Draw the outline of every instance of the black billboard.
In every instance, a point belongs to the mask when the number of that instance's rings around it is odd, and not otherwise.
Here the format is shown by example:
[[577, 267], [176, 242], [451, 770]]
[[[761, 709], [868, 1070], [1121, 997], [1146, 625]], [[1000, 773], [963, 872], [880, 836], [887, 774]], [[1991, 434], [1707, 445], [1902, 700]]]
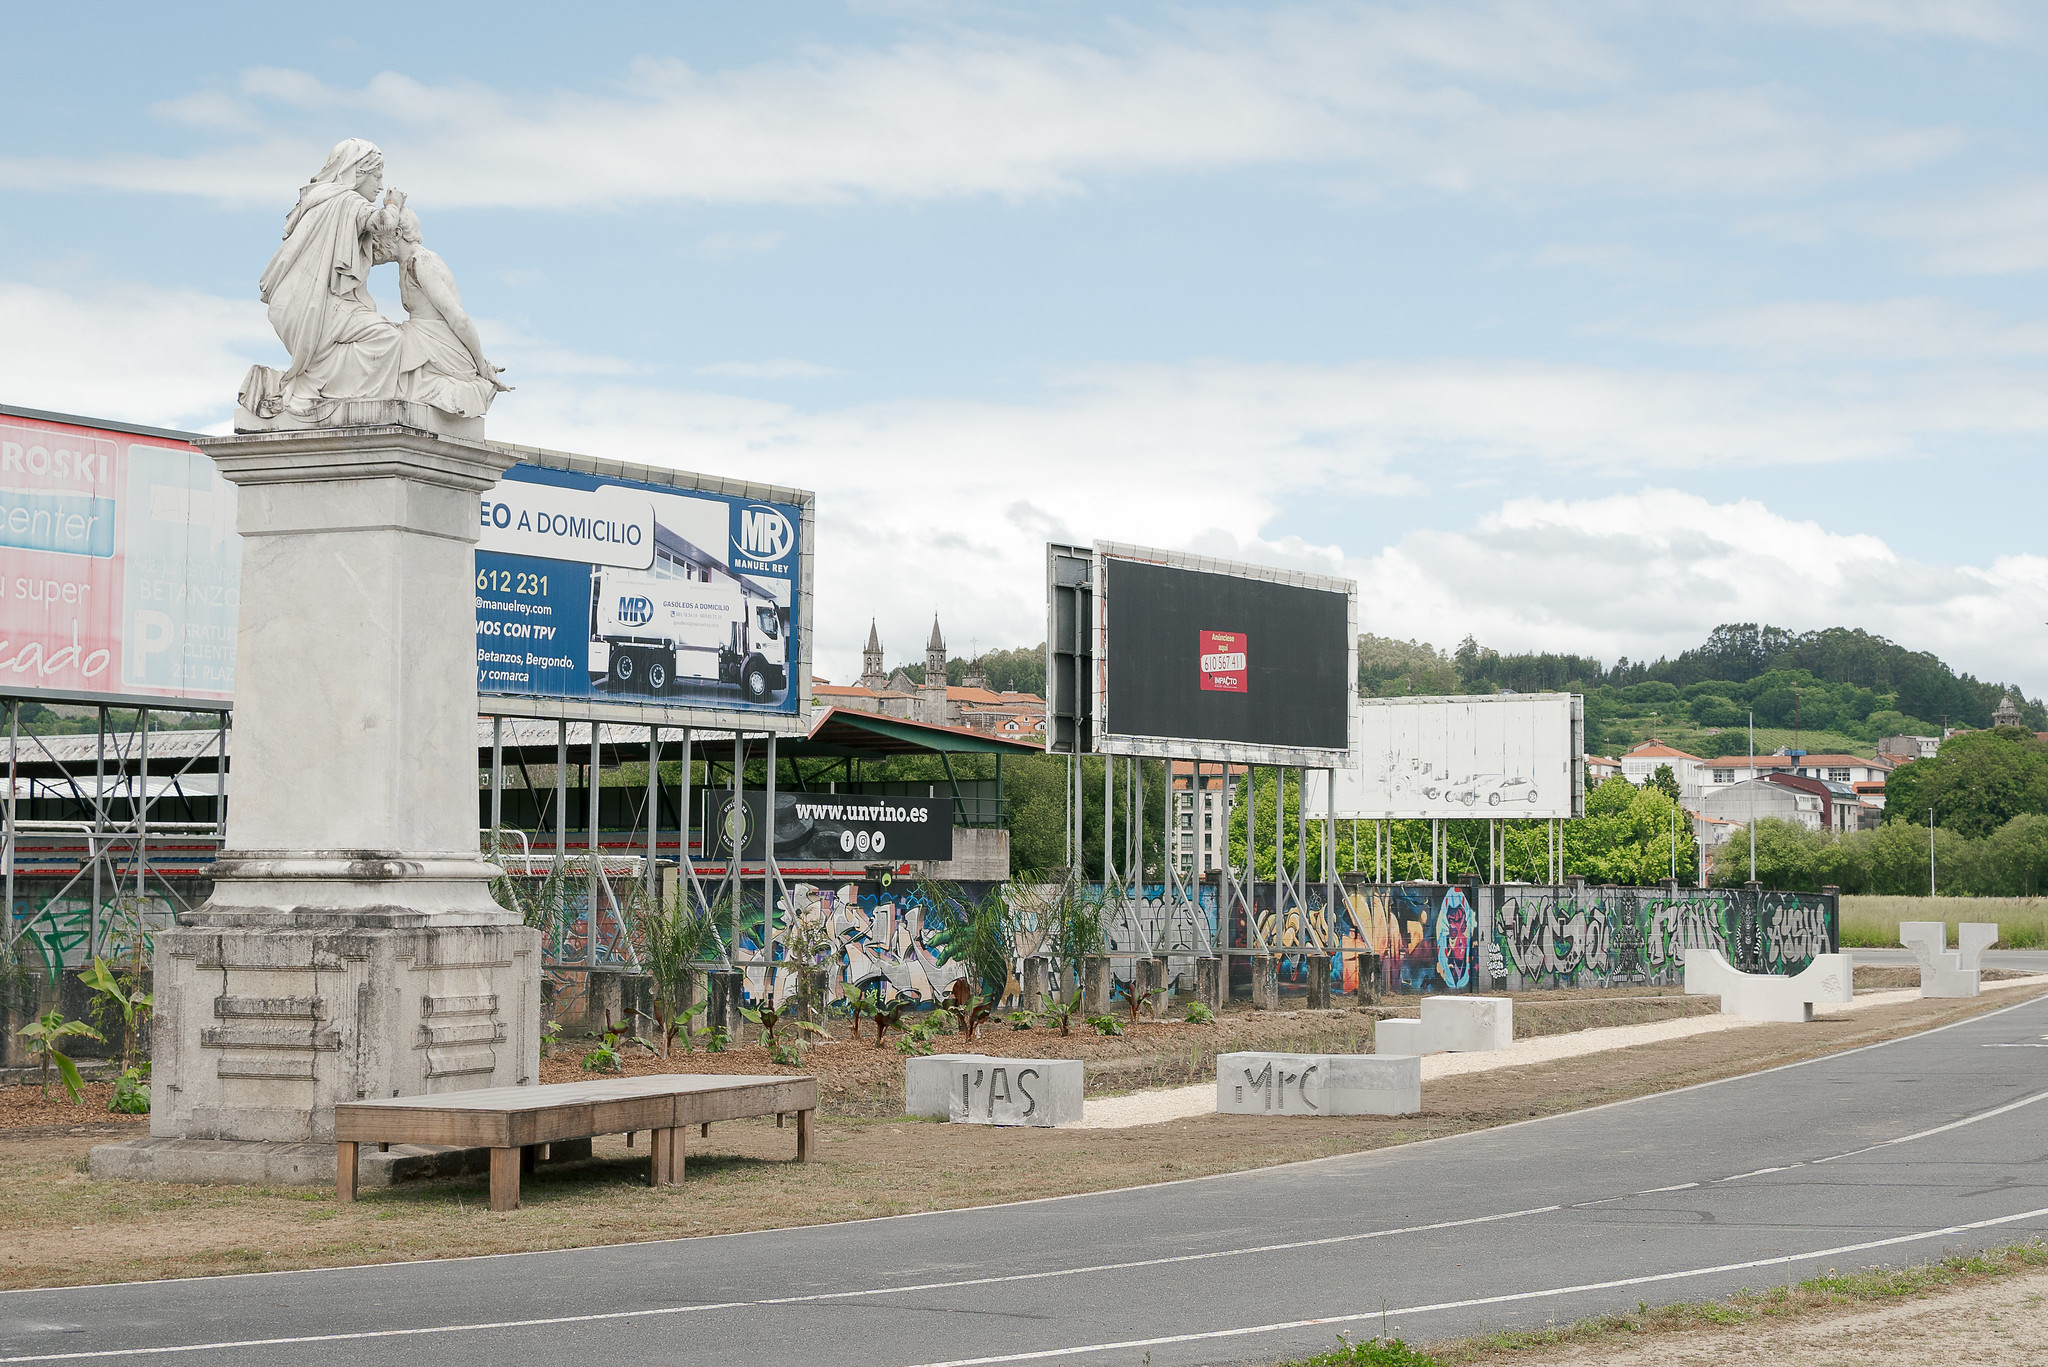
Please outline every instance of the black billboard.
[[1295, 749], [1347, 750], [1351, 698], [1354, 692], [1349, 595], [1343, 591], [1107, 556], [1102, 594], [1107, 662], [1103, 730], [1107, 735]]
[[[779, 791], [775, 794], [776, 826], [776, 859], [781, 862], [880, 862], [949, 860], [953, 852], [953, 802], [951, 797], [930, 798]], [[732, 794], [707, 793], [708, 820], [703, 855], [706, 859], [728, 859], [737, 833], [743, 861], [763, 858], [762, 826], [763, 792], [752, 790], [744, 793], [744, 817], [735, 812]]]

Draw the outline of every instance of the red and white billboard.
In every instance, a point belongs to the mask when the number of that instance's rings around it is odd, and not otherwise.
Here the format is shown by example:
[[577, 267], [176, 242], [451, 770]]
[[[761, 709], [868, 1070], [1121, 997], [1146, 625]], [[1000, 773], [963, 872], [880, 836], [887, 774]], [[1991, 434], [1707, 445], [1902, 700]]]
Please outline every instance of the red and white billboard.
[[235, 492], [207, 457], [179, 434], [0, 407], [0, 694], [86, 701], [228, 703], [233, 692], [240, 557], [235, 521]]

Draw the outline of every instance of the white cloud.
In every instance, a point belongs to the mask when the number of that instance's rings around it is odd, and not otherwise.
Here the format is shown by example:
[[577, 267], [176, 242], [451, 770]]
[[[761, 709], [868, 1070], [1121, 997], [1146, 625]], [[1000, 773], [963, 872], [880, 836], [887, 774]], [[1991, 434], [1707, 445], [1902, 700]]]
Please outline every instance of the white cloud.
[[1761, 18], [1775, 18], [1824, 27], [1868, 28], [1899, 36], [1936, 35], [1997, 42], [2024, 35], [2028, 27], [2014, 7], [1991, 0], [1753, 0], [1743, 11]]
[[1982, 310], [1940, 298], [1914, 297], [1872, 301], [1786, 301], [1720, 312], [1686, 324], [1645, 329], [1637, 334], [1660, 340], [1747, 350], [1781, 361], [1948, 360], [1963, 358], [2048, 355], [2048, 322], [2012, 324]]
[[169, 290], [131, 282], [110, 282], [85, 291], [67, 291], [0, 278], [0, 370], [8, 403], [168, 427], [221, 422], [232, 409], [233, 397], [250, 363], [260, 360], [275, 363], [282, 352], [260, 302], [224, 299], [192, 290]]
[[830, 377], [842, 374], [839, 370], [799, 360], [783, 358], [756, 362], [720, 362], [699, 367], [696, 373], [707, 376], [748, 379], [790, 379]]
[[751, 232], [725, 231], [709, 234], [700, 241], [699, 249], [705, 256], [716, 259], [737, 255], [754, 254], [772, 251], [788, 239], [788, 234], [781, 231], [768, 230]]
[[1355, 568], [1361, 583], [1363, 629], [1439, 640], [1467, 630], [1495, 649], [1569, 650], [1607, 660], [1654, 658], [1696, 645], [1716, 624], [1755, 619], [1798, 630], [1848, 625], [1870, 630], [1984, 676], [2010, 678], [2038, 691], [2048, 668], [2041, 623], [2048, 618], [2048, 560], [2035, 556], [1998, 557], [1985, 566], [1948, 566], [1915, 561], [1872, 536], [1833, 533], [1814, 522], [1787, 518], [1752, 500], [1715, 505], [1695, 495], [1650, 487], [1639, 492], [1589, 500], [1513, 499], [1459, 531], [1418, 531]]
[[1929, 270], [1950, 275], [2005, 274], [2038, 270], [2048, 266], [2048, 176], [2023, 177], [1986, 191], [1915, 206], [1883, 217], [1872, 226], [1881, 233], [1923, 243]]
[[[1030, 402], [912, 399], [822, 409], [660, 384], [605, 358], [583, 357], [485, 320], [485, 340], [520, 385], [489, 418], [497, 439], [814, 489], [819, 496], [819, 665], [828, 676], [849, 678], [871, 613], [899, 658], [909, 658], [936, 609], [957, 637], [1028, 645], [1042, 638], [1044, 541], [1109, 537], [1356, 575], [1368, 628], [1442, 641], [1471, 631], [1490, 644], [1639, 657], [1687, 647], [1721, 620], [1869, 627], [1978, 671], [2040, 681], [2048, 670], [2036, 624], [2048, 618], [2048, 558], [2012, 555], [1972, 568], [1920, 563], [1873, 538], [1835, 533], [1749, 502], [1718, 505], [1660, 489], [1599, 500], [1514, 498], [1513, 490], [1623, 470], [1654, 485], [1660, 471], [1711, 468], [1727, 472], [1919, 454], [1946, 436], [1993, 431], [2048, 437], [2048, 397], [2035, 374], [1983, 368], [1879, 381], [1841, 370], [1776, 378], [1509, 362], [1365, 362], [1327, 366], [1202, 363], [1073, 373]], [[169, 425], [221, 424], [247, 362], [280, 358], [259, 305], [123, 285], [74, 294], [0, 281], [0, 363], [10, 402]], [[1385, 527], [1414, 524], [1452, 504], [1413, 501], [1430, 487], [1498, 479], [1507, 496], [1461, 528], [1411, 531], [1380, 552]], [[1287, 524], [1288, 510], [1313, 504], [1338, 531], [1310, 541]]]
[[1100, 178], [1272, 165], [1308, 166], [1362, 185], [1551, 196], [1594, 185], [1634, 194], [1767, 191], [1916, 166], [1956, 146], [1954, 130], [1835, 118], [1799, 91], [1776, 87], [1666, 89], [1570, 11], [1523, 3], [1190, 16], [1174, 29], [1117, 25], [1102, 42], [1051, 42], [953, 26], [883, 48], [815, 46], [790, 59], [706, 73], [669, 58], [643, 57], [607, 92], [501, 90], [462, 80], [436, 85], [390, 71], [355, 89], [332, 87], [305, 73], [261, 68], [243, 74], [242, 99], [268, 112], [267, 127], [301, 130], [180, 157], [0, 157], [0, 184], [46, 189], [91, 186], [149, 193], [197, 193], [236, 203], [279, 202], [319, 164], [340, 123], [377, 137], [389, 155], [391, 182], [430, 190], [434, 205], [601, 208], [655, 201], [793, 203], [986, 195], [1020, 198], [1072, 194]]
[[[1217, 364], [1095, 373], [1036, 403], [913, 401], [815, 411], [712, 394], [535, 386], [491, 421], [512, 440], [815, 488], [820, 515], [819, 668], [830, 677], [850, 677], [869, 615], [879, 616], [889, 647], [907, 659], [935, 608], [952, 632], [1026, 645], [1042, 638], [1043, 542], [1115, 538], [1355, 575], [1365, 587], [1365, 618], [1379, 629], [1440, 640], [1471, 630], [1490, 643], [1639, 657], [1689, 647], [1717, 622], [1761, 618], [1790, 626], [1859, 625], [1950, 654], [1965, 667], [2043, 678], [2048, 660], [2017, 627], [2048, 590], [2048, 569], [2019, 562], [1961, 570], [1910, 562], [1876, 540], [1792, 522], [1756, 503], [1711, 506], [1694, 496], [1653, 490], [1627, 498], [1574, 503], [1510, 498], [1469, 528], [1410, 533], [1384, 554], [1367, 554], [1388, 524], [1430, 515], [1410, 497], [1471, 470], [1512, 472], [1515, 488], [1589, 469], [1726, 470], [1918, 453], [1916, 442], [1975, 424], [2048, 435], [2048, 403], [2029, 376], [1925, 386], [1847, 385], [1817, 400], [1756, 382], [1704, 374], [1647, 376], [1547, 366], [1447, 364], [1262, 367]], [[1342, 510], [1357, 532], [1320, 545], [1289, 531], [1286, 509]]]

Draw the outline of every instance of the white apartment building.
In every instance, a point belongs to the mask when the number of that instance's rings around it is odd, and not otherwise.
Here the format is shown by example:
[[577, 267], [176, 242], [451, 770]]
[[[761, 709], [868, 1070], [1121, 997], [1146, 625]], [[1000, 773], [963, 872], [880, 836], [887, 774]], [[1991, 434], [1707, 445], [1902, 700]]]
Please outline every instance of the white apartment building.
[[1196, 880], [1224, 866], [1227, 854], [1227, 832], [1224, 826], [1224, 794], [1220, 789], [1210, 788], [1194, 791], [1177, 787], [1173, 792], [1175, 814], [1169, 854], [1180, 878]]

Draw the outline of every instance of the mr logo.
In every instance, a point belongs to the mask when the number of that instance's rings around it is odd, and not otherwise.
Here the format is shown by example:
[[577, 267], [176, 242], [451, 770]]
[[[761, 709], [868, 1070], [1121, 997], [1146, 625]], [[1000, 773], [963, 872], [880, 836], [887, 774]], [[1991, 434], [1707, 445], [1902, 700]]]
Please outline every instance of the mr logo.
[[651, 600], [644, 596], [622, 596], [619, 601], [617, 616], [621, 625], [629, 627], [645, 624], [653, 618], [653, 609]]
[[765, 561], [779, 560], [788, 554], [794, 544], [794, 531], [787, 517], [777, 509], [761, 505], [752, 505], [741, 510], [738, 548], [742, 554]]

